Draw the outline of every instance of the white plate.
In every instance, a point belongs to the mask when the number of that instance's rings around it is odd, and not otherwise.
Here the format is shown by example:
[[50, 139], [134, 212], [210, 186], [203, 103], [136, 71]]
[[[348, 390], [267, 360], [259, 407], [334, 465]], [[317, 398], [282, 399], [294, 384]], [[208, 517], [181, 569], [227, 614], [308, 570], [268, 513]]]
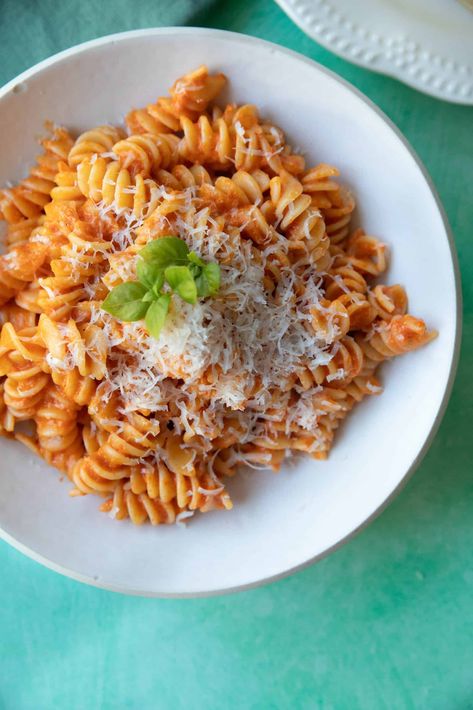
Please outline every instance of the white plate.
[[407, 285], [412, 310], [441, 332], [432, 344], [387, 366], [382, 374], [387, 388], [382, 396], [363, 403], [342, 429], [328, 462], [315, 462], [309, 459], [279, 474], [254, 472], [234, 478], [230, 485], [235, 504], [233, 511], [196, 516], [187, 527], [135, 527], [127, 521], [119, 523], [98, 512], [96, 496], [68, 499], [69, 485], [15, 442], [1, 442], [0, 523], [4, 538], [35, 559], [75, 579], [122, 592], [152, 595], [200, 595], [239, 589], [274, 579], [301, 567], [332, 550], [374, 516], [391, 497], [422, 457], [442, 415], [452, 380], [457, 351], [459, 299], [454, 250], [444, 216], [428, 177], [402, 136], [368, 100], [335, 75], [295, 53], [257, 39], [215, 30], [171, 28], [130, 32], [90, 42], [57, 55], [21, 75], [1, 92], [1, 151], [0, 182], [21, 177], [37, 151], [34, 138], [42, 129], [44, 119], [52, 118], [78, 131], [100, 123], [120, 121], [130, 106], [142, 106], [164, 92], [176, 77], [203, 62], [228, 74], [231, 80], [230, 98], [259, 105], [263, 113], [285, 128], [291, 141], [307, 150], [308, 162], [329, 161], [340, 167], [344, 180], [357, 190], [359, 215], [367, 230], [380, 236], [394, 248], [389, 280]]
[[323, 46], [347, 60], [372, 70], [388, 74], [423, 92], [445, 100], [462, 104], [473, 104], [473, 12], [455, 0], [348, 0], [276, 0], [281, 7], [303, 31]]

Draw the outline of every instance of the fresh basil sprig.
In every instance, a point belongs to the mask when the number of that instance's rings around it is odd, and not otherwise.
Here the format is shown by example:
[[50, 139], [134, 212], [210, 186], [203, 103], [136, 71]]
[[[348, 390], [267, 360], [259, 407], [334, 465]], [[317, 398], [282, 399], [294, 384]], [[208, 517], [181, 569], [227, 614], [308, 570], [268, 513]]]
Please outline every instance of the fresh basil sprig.
[[173, 292], [190, 304], [195, 304], [198, 299], [216, 295], [220, 287], [220, 268], [217, 262], [204, 262], [195, 252], [190, 252], [185, 242], [177, 237], [168, 236], [151, 241], [139, 252], [136, 270], [138, 281], [125, 282], [112, 289], [102, 304], [102, 309], [120, 320], [130, 322], [144, 319], [147, 330], [153, 337], [158, 338], [168, 314], [172, 293], [163, 290], [166, 285]]
[[197, 288], [192, 274], [188, 266], [182, 265], [171, 265], [166, 268], [164, 274], [166, 281], [174, 292], [178, 293], [183, 300], [191, 304], [195, 304], [197, 300]]

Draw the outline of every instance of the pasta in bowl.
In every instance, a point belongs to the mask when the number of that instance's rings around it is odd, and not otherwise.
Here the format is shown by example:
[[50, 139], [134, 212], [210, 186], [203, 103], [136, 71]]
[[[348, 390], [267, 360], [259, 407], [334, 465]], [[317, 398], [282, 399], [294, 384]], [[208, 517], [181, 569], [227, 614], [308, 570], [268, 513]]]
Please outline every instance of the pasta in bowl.
[[[334, 469], [347, 447], [355, 453], [350, 422], [365, 421], [366, 406], [348, 417], [348, 428], [336, 435], [340, 423], [362, 401], [382, 392], [378, 365], [428, 344], [440, 332], [431, 352], [449, 331], [444, 319], [421, 304], [410, 313], [401, 269], [385, 278], [397, 245], [390, 228], [385, 242], [362, 229], [355, 210], [356, 179], [340, 165], [340, 151], [327, 148], [314, 150], [310, 133], [297, 134], [289, 114], [289, 141], [277, 112], [240, 89], [235, 97], [227, 92], [237, 78], [228, 64], [221, 67], [213, 54], [208, 66], [189, 63], [179, 77], [163, 70], [161, 80], [173, 85], [167, 94], [147, 102], [128, 94], [131, 109], [123, 120], [110, 121], [104, 110], [95, 122], [81, 120], [78, 131], [61, 111], [42, 143], [43, 151], [28, 175], [1, 191], [0, 208], [7, 225], [5, 253], [0, 258], [0, 374], [2, 379], [0, 425], [7, 439], [19, 441], [63, 473], [74, 501], [67, 503], [62, 486], [53, 510], [68, 506], [109, 540], [127, 538], [151, 552], [150, 544], [170, 543], [165, 527], [149, 538], [151, 526], [205, 518], [216, 532], [228, 520], [245, 520], [244, 535], [257, 530], [260, 513], [249, 515], [253, 500], [275, 510], [271, 490], [293, 479], [286, 502], [312, 500], [307, 478], [304, 493], [291, 492], [302, 483], [299, 469], [315, 459], [325, 481], [342, 479]], [[137, 538], [128, 525], [115, 526], [109, 518], [143, 524]], [[200, 541], [203, 528], [194, 520], [186, 533]], [[248, 480], [257, 481], [258, 494], [240, 495]], [[96, 516], [86, 501], [98, 499], [105, 516]], [[276, 479], [262, 478], [264, 470], [282, 470]], [[419, 363], [423, 349], [405, 360]], [[270, 564], [289, 568], [274, 555]], [[363, 225], [365, 195], [360, 195]], [[397, 474], [386, 478], [386, 491]], [[186, 544], [173, 537], [170, 545]], [[134, 569], [135, 581], [144, 572]]]
[[[0, 257], [0, 297], [4, 324], [0, 336], [0, 374], [2, 378], [2, 433], [14, 436], [72, 479], [72, 494], [110, 496], [100, 508], [118, 519], [129, 518], [135, 523], [172, 523], [199, 511], [233, 507], [224, 482], [241, 464], [276, 469], [291, 450], [325, 459], [340, 421], [363, 398], [382, 391], [375, 372], [382, 361], [425, 345], [436, 335], [419, 319], [407, 314], [407, 297], [403, 286], [375, 283], [387, 267], [386, 244], [350, 225], [355, 199], [337, 183], [338, 168], [322, 163], [311, 166], [287, 144], [283, 132], [252, 105], [214, 104], [227, 79], [222, 73], [210, 74], [204, 65], [176, 80], [168, 96], [126, 115], [127, 134], [116, 126], [97, 126], [73, 139], [65, 128], [54, 128], [29, 176], [1, 194], [0, 208], [7, 223], [7, 253]], [[105, 310], [103, 301], [112, 286], [131, 284], [145, 246], [174, 244], [171, 236], [199, 259], [209, 257], [222, 273], [222, 288], [210, 298], [193, 301], [172, 298], [168, 319], [154, 338], [141, 318], [123, 316], [123, 322]], [[16, 433], [16, 424], [26, 419], [35, 422], [35, 434]], [[142, 303], [153, 291], [143, 287]]]

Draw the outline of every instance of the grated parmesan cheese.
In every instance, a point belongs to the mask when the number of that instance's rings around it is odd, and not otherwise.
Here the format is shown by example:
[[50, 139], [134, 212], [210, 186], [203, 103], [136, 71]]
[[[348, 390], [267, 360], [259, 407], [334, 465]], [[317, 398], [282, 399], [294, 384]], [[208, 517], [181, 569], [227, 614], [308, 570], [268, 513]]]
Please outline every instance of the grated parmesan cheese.
[[187, 523], [183, 522], [194, 515], [194, 511], [190, 511], [186, 510], [181, 512], [176, 516], [176, 523], [180, 526], [185, 528]]
[[[287, 238], [275, 231], [270, 244], [262, 251], [254, 249], [251, 241], [240, 237], [243, 226], [224, 232], [220, 222], [212, 218], [209, 209], [197, 200], [195, 186], [173, 194], [159, 187], [160, 201], [173, 200], [178, 205], [173, 214], [173, 224], [190, 249], [205, 259], [218, 261], [221, 269], [221, 287], [217, 296], [190, 305], [175, 297], [171, 301], [170, 312], [158, 340], [149, 336], [141, 322], [120, 323], [93, 304], [90, 322], [99, 324], [107, 342], [107, 371], [96, 392], [106, 401], [115, 391], [120, 395], [122, 415], [144, 410], [159, 415], [166, 413], [177, 433], [192, 441], [192, 447], [205, 452], [213, 449], [212, 441], [224, 431], [237, 437], [236, 455], [250, 467], [267, 467], [271, 462], [271, 453], [253, 457], [239, 448], [257, 438], [264, 439], [274, 424], [285, 422], [287, 433], [293, 425], [314, 434], [324, 405], [317, 397], [318, 387], [305, 391], [298, 384], [297, 373], [305, 369], [312, 371], [329, 363], [336, 352], [337, 326], [330, 322], [334, 314], [326, 313], [328, 326], [324, 332], [313, 332], [311, 309], [322, 307], [322, 274], [316, 274], [304, 255], [290, 268], [281, 267], [275, 294], [267, 293], [264, 284], [266, 266], [279, 255], [288, 251]], [[120, 255], [136, 238], [136, 230], [145, 222], [125, 207], [121, 212], [122, 225], [113, 235], [113, 253], [109, 256], [112, 274], [124, 281], [134, 277], [136, 256], [127, 253], [124, 259]], [[102, 205], [98, 207], [105, 216], [112, 206]], [[335, 380], [345, 373], [339, 371], [330, 377]], [[156, 456], [165, 460], [166, 452], [157, 452]], [[237, 132], [245, 131], [236, 125]]]

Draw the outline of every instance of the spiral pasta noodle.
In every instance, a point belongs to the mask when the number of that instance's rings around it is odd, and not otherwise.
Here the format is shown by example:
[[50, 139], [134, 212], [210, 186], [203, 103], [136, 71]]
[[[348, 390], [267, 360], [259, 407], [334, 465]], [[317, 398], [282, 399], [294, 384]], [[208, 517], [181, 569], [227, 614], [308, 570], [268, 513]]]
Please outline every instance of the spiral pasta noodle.
[[81, 134], [76, 140], [70, 150], [67, 157], [68, 162], [71, 167], [75, 167], [86, 158], [90, 158], [94, 155], [100, 155], [112, 152], [114, 145], [124, 137], [124, 132], [120, 129], [116, 127], [107, 125], [102, 125]]
[[42, 217], [39, 216], [28, 219], [21, 220], [21, 221], [9, 224], [6, 234], [6, 240], [7, 251], [11, 249], [14, 246], [27, 242], [37, 228], [41, 225]]
[[[437, 334], [408, 312], [407, 293], [401, 284], [389, 284], [383, 275], [388, 267], [388, 245], [352, 224], [355, 198], [339, 181], [339, 169], [323, 161], [308, 167], [303, 157], [287, 143], [284, 133], [251, 104], [218, 106], [215, 101], [227, 78], [202, 66], [176, 80], [166, 96], [126, 114], [126, 129], [104, 124], [83, 132], [74, 140], [65, 128], [52, 127], [34, 167], [16, 186], [0, 190], [0, 214], [7, 223], [6, 252], [0, 258], [0, 434], [17, 439], [71, 479], [71, 496], [99, 496], [102, 510], [114, 519], [154, 525], [180, 523], [194, 514], [233, 508], [226, 482], [243, 466], [279, 470], [288, 452], [326, 459], [341, 422], [359, 402], [382, 391], [377, 369], [381, 363], [427, 344]], [[221, 282], [212, 297], [200, 297], [195, 305], [173, 296], [159, 338], [151, 338], [143, 321], [123, 321], [102, 310], [103, 301], [113, 288], [138, 278], [141, 250], [147, 243], [171, 235], [185, 242], [196, 265], [209, 262], [218, 263]], [[33, 422], [32, 434], [22, 431], [24, 421]]]
[[108, 162], [104, 159], [99, 157], [93, 163], [87, 158], [79, 164], [77, 170], [77, 179], [78, 189], [81, 195], [91, 198], [95, 202], [101, 202], [107, 206], [114, 206], [116, 210], [130, 209], [135, 217], [139, 218], [147, 216], [153, 212], [159, 201], [159, 190], [155, 181], [140, 174], [134, 178], [126, 168], [122, 168], [118, 161]]
[[130, 421], [120, 421], [118, 426], [114, 426], [100, 447], [90, 455], [85, 457], [74, 467], [73, 480], [78, 490], [84, 493], [113, 491], [118, 481], [130, 475], [139, 464], [140, 459], [151, 454], [158, 442], [159, 424], [151, 422], [146, 418], [138, 414], [134, 414]]
[[0, 192], [0, 217], [13, 224], [26, 220], [33, 220], [40, 215], [45, 205], [50, 202], [50, 192], [54, 186], [54, 182], [60, 160], [66, 160], [72, 145], [72, 138], [65, 129], [57, 127], [53, 128], [52, 137], [43, 139], [42, 144], [44, 151], [37, 159], [37, 163], [31, 170], [28, 176], [16, 186]]
[[129, 170], [134, 175], [138, 174], [146, 176], [150, 176], [155, 171], [161, 168], [167, 168], [178, 162], [178, 153], [177, 149], [179, 140], [175, 135], [163, 133], [165, 134], [144, 134], [132, 135], [120, 141], [113, 146], [113, 153], [118, 156], [121, 166]]
[[[52, 274], [39, 279], [40, 291], [38, 295], [38, 304], [42, 312], [57, 320], [64, 318], [69, 315], [74, 307], [82, 300], [86, 300], [91, 294], [90, 288], [96, 283], [104, 264], [104, 255], [111, 251], [111, 243], [96, 234], [90, 224], [78, 218], [78, 214], [71, 222], [72, 229], [63, 239], [63, 243], [59, 248], [59, 255], [50, 261], [50, 269]], [[100, 292], [100, 283], [97, 288]]]
[[47, 374], [43, 372], [39, 365], [27, 361], [21, 366], [19, 365], [7, 374], [4, 384], [4, 401], [16, 422], [33, 418], [44, 395], [44, 390], [49, 382], [49, 378]]
[[100, 506], [102, 511], [113, 515], [114, 519], [121, 520], [128, 518], [136, 525], [141, 525], [148, 520], [152, 525], [167, 524], [171, 524], [175, 522], [179, 511], [175, 502], [165, 502], [155, 498], [151, 498], [145, 493], [137, 494], [130, 490], [125, 488], [124, 484], [119, 484], [115, 489], [113, 497]]
[[77, 418], [77, 405], [69, 400], [61, 389], [56, 385], [51, 383], [46, 392], [38, 409], [33, 417], [36, 424], [39, 451], [46, 461], [60, 470], [70, 475], [74, 462], [80, 459], [84, 450]]
[[380, 362], [416, 349], [428, 343], [434, 336], [428, 332], [423, 321], [410, 315], [394, 315], [389, 321], [382, 321], [362, 340], [358, 335], [358, 342], [363, 352], [367, 362], [367, 366], [374, 369]]
[[205, 111], [208, 105], [218, 94], [226, 83], [226, 78], [222, 73], [213, 75], [209, 74], [207, 67], [203, 65], [196, 70], [178, 79], [170, 90], [170, 97], [160, 97], [155, 104], [150, 104], [144, 109], [133, 109], [126, 117], [126, 122], [131, 134], [146, 133], [156, 134], [179, 131], [180, 126], [179, 119], [182, 115], [191, 118], [196, 118]]
[[38, 271], [44, 262], [46, 257], [47, 249], [45, 245], [36, 242], [28, 241], [15, 246], [6, 254], [0, 256], [0, 305], [4, 304], [18, 293], [30, 282], [34, 280]]
[[330, 242], [325, 232], [325, 225], [320, 213], [312, 207], [311, 197], [303, 192], [303, 184], [283, 169], [279, 176], [272, 178], [270, 185], [271, 200], [274, 206], [275, 214], [278, 219], [280, 228], [287, 236], [293, 249], [301, 249], [308, 253], [311, 263], [322, 271], [330, 264], [329, 251]]
[[159, 184], [177, 191], [200, 186], [205, 183], [212, 184], [212, 179], [209, 173], [203, 166], [198, 164], [188, 167], [182, 164], [178, 164], [173, 167], [171, 171], [160, 169], [156, 172], [156, 178]]

